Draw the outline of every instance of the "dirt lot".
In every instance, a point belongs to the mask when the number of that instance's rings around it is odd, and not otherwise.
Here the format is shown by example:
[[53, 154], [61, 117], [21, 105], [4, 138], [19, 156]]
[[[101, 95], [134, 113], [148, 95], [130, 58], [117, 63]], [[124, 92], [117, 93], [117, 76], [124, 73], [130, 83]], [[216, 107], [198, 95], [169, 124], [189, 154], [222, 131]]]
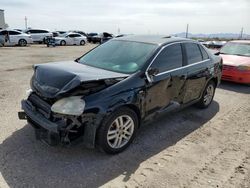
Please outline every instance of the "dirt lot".
[[217, 89], [214, 101], [208, 109], [199, 110], [194, 107], [189, 107], [175, 114], [166, 114], [156, 121], [146, 125], [141, 128], [137, 137], [132, 145], [123, 153], [113, 156], [106, 155], [94, 150], [85, 149], [80, 145], [69, 148], [57, 147], [51, 147], [35, 140], [33, 129], [24, 121], [18, 120], [17, 113], [20, 109], [20, 100], [25, 97], [25, 90], [29, 88], [29, 80], [32, 74], [32, 64], [75, 59], [93, 47], [94, 45], [50, 48], [38, 45], [24, 48], [0, 48], [0, 173], [0, 187], [101, 187], [193, 187], [250, 187], [250, 87], [228, 83], [224, 83]]

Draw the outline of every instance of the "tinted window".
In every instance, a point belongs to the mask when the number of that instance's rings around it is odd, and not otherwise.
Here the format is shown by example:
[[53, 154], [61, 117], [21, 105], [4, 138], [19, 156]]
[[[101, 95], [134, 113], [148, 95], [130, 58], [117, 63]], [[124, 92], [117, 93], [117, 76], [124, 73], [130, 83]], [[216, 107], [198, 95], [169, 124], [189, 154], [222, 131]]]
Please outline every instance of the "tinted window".
[[36, 33], [36, 30], [29, 30], [25, 33]]
[[158, 68], [160, 73], [161, 72], [162, 72], [177, 68], [182, 66], [182, 49], [180, 44], [175, 44], [170, 46], [169, 46], [163, 49], [159, 55], [157, 56], [152, 65], [153, 68]]
[[38, 30], [38, 33], [48, 33], [48, 31], [44, 30]]
[[187, 56], [187, 58], [188, 64], [192, 64], [197, 62], [202, 61], [202, 57], [201, 52], [197, 44], [193, 43], [186, 43], [185, 45]]
[[5, 30], [3, 31], [2, 32], [1, 30], [0, 35], [6, 35], [7, 33], [7, 31]]
[[200, 47], [203, 59], [204, 60], [209, 59], [209, 57], [203, 46], [199, 45], [199, 47]]
[[9, 34], [12, 35], [19, 35], [21, 33], [14, 31], [9, 31]]

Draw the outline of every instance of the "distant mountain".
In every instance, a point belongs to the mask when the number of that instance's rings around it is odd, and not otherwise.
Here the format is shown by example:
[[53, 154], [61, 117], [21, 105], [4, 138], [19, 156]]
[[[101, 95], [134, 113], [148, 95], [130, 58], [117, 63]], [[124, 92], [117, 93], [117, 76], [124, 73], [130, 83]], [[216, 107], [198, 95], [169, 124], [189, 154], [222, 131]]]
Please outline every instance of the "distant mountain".
[[[240, 34], [234, 33], [224, 33], [208, 34], [201, 34], [203, 33], [196, 34], [188, 33], [188, 38], [216, 38], [233, 39], [239, 39]], [[186, 37], [186, 33], [184, 32], [180, 33], [172, 34], [172, 36], [182, 37]], [[248, 34], [243, 34], [243, 39], [250, 39], [250, 35]]]

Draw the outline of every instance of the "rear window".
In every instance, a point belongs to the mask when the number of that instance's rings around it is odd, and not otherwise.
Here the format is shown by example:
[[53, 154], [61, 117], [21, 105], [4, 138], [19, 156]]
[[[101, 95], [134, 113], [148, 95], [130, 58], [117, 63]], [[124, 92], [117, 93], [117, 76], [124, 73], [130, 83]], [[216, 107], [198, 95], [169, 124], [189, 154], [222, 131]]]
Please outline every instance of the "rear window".
[[187, 56], [187, 60], [188, 64], [191, 64], [196, 63], [202, 61], [202, 56], [201, 51], [198, 45], [194, 43], [186, 43], [185, 45]]

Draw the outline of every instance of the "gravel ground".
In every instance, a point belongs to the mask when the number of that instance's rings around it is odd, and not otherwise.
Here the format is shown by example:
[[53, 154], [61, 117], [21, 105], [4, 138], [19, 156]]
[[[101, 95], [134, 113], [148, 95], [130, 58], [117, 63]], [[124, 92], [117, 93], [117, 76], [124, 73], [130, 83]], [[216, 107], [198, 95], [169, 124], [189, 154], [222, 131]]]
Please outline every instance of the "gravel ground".
[[79, 46], [48, 48], [41, 45], [36, 45], [29, 47], [0, 48], [0, 165], [0, 187], [80, 187], [158, 187], [250, 187], [250, 87], [246, 86], [223, 82], [217, 90], [214, 101], [208, 109], [200, 110], [193, 107], [189, 107], [175, 114], [164, 114], [158, 119], [142, 127], [133, 144], [123, 153], [113, 156], [107, 155], [94, 150], [87, 149], [80, 145], [72, 147], [51, 147], [35, 140], [33, 129], [24, 121], [18, 120], [17, 113], [20, 109], [20, 100], [25, 97], [25, 90], [29, 88], [29, 81], [32, 74], [32, 64], [75, 59], [95, 46], [89, 44], [85, 46]]

